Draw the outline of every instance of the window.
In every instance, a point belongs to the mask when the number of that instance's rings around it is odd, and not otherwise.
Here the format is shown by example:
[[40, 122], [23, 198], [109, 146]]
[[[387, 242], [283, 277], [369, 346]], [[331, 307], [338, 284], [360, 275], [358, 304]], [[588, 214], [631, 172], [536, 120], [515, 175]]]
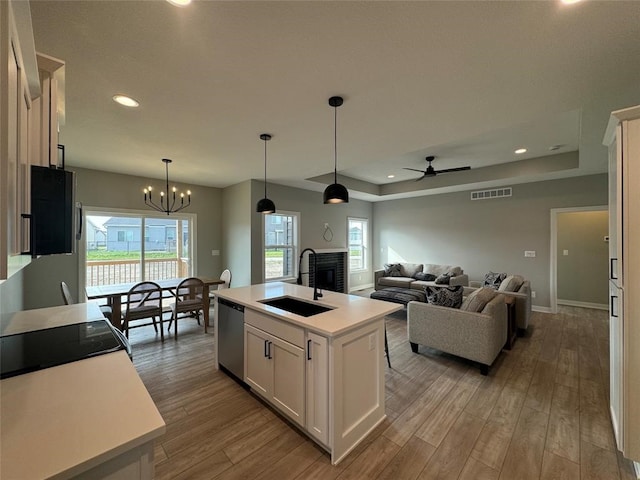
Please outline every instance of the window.
[[263, 216], [264, 226], [264, 275], [265, 281], [272, 281], [297, 277], [297, 269], [296, 257], [298, 245], [299, 214], [290, 212], [279, 212], [281, 213], [267, 214]]
[[191, 233], [195, 225], [195, 215], [185, 214], [175, 214], [170, 218], [125, 211], [106, 211], [88, 210], [86, 216], [85, 284], [89, 286], [136, 282], [146, 280], [156, 281], [168, 278], [178, 278], [193, 275], [193, 260], [190, 254], [193, 250]]
[[359, 218], [348, 218], [348, 236], [350, 271], [367, 270], [367, 264], [366, 260], [368, 245], [368, 220]]

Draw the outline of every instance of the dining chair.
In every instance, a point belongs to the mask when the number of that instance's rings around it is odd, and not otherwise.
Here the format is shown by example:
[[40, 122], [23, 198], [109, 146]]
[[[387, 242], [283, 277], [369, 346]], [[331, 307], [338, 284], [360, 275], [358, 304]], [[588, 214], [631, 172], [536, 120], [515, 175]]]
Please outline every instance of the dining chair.
[[198, 278], [190, 277], [180, 282], [176, 289], [176, 301], [171, 304], [172, 316], [168, 326], [168, 333], [173, 323], [174, 325], [174, 335], [176, 339], [178, 334], [177, 327], [178, 313], [189, 313], [195, 316], [200, 326], [200, 311], [202, 310], [204, 315], [204, 309], [209, 307], [208, 297], [204, 295], [205, 286], [203, 281]]
[[[71, 305], [76, 303], [74, 299], [66, 282], [60, 281], [60, 286], [63, 299], [65, 305]], [[111, 321], [112, 317], [112, 311], [111, 307], [104, 305], [100, 305], [99, 308], [104, 317]]]
[[130, 328], [135, 328], [130, 325], [130, 321], [148, 318], [152, 319], [152, 324], [136, 325], [135, 327], [153, 325], [155, 332], [158, 332], [156, 317], [159, 317], [161, 341], [164, 341], [164, 337], [162, 325], [162, 289], [157, 283], [149, 281], [144, 281], [136, 284], [128, 291], [126, 303], [127, 307], [122, 324], [122, 330], [128, 339]]

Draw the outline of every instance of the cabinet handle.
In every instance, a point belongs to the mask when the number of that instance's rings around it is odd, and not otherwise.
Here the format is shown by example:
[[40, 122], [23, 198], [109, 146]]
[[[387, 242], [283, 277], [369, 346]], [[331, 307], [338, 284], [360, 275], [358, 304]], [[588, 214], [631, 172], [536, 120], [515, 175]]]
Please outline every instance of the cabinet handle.
[[264, 340], [264, 357], [267, 357], [268, 359], [268, 340]]
[[616, 299], [619, 297], [617, 296], [612, 296], [614, 295], [610, 296], [610, 311], [611, 317], [616, 318], [618, 318], [618, 314], [614, 314], [614, 299]]
[[307, 360], [311, 360], [312, 359], [311, 354], [311, 339], [310, 339], [308, 340], [307, 341]]
[[272, 342], [269, 341], [268, 344], [268, 359], [272, 359], [271, 348]]
[[610, 279], [618, 279], [618, 277], [616, 274], [614, 277], [614, 260], [616, 263], [616, 267], [617, 265], [617, 258], [610, 258]]

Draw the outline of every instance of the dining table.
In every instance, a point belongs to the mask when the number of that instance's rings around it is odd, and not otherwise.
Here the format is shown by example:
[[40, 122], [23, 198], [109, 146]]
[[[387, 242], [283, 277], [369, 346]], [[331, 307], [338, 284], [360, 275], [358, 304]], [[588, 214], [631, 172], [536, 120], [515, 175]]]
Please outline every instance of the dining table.
[[[130, 289], [140, 282], [132, 282], [116, 284], [90, 286], [86, 287], [86, 295], [88, 300], [106, 300], [112, 310], [111, 323], [118, 329], [122, 329], [122, 297], [127, 295]], [[170, 295], [164, 298], [176, 297], [176, 290], [179, 284], [188, 277], [173, 278], [158, 280], [151, 280], [160, 286], [163, 292], [168, 292]], [[209, 297], [210, 286], [225, 284], [224, 280], [205, 277], [195, 276], [204, 283], [204, 290], [203, 294], [206, 302]], [[205, 333], [207, 333], [207, 329], [209, 322], [209, 308], [204, 308], [203, 315], [204, 319]]]

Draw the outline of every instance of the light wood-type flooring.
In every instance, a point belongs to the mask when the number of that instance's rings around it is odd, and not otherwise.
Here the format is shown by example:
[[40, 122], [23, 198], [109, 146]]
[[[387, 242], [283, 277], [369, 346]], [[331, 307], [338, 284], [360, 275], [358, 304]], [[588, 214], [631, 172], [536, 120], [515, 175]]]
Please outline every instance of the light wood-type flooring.
[[214, 367], [213, 333], [206, 334], [192, 319], [181, 320], [178, 341], [170, 334], [162, 345], [151, 327], [134, 330], [131, 335], [135, 365], [167, 425], [167, 432], [155, 444], [155, 470], [157, 479], [341, 479], [473, 479], [477, 480], [576, 479], [634, 479], [631, 464], [616, 451], [608, 409], [608, 319], [605, 311], [565, 308], [557, 315], [534, 313], [527, 337], [517, 339], [513, 349], [502, 353], [486, 378], [480, 374], [478, 367], [468, 362], [421, 346], [418, 354], [412, 353], [406, 338], [406, 320], [403, 311], [386, 318], [392, 368], [386, 372], [386, 420], [338, 466], [331, 466], [328, 454], [284, 421], [258, 399]]

